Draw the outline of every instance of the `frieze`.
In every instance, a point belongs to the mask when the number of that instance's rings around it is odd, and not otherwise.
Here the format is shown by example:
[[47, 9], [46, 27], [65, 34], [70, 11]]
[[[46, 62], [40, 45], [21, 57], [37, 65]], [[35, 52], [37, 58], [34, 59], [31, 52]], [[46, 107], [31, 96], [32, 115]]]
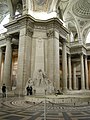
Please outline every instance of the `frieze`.
[[42, 25], [35, 25], [34, 27], [35, 29], [39, 29], [46, 30], [46, 27]]
[[[72, 47], [70, 51], [71, 51], [71, 54], [77, 53], [81, 53], [82, 49], [77, 47], [72, 49]], [[78, 49], [77, 50], [77, 48], [78, 48]]]
[[7, 32], [12, 32], [16, 30], [20, 30], [20, 26], [22, 25], [15, 25], [17, 24], [14, 25], [10, 27], [9, 27]]
[[[71, 48], [70, 52], [71, 50], [71, 54], [79, 53], [84, 52], [82, 53], [86, 54], [86, 50], [82, 47], [77, 46], [76, 48]], [[78, 48], [78, 49], [77, 50], [77, 48]]]

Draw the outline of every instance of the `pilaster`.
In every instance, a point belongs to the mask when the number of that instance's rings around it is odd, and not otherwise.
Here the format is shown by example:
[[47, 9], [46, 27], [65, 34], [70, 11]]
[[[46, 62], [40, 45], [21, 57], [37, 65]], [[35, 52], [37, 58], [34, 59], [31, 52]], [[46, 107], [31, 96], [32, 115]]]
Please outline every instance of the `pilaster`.
[[60, 79], [59, 68], [60, 70], [59, 61], [59, 33], [56, 31], [52, 29], [53, 30], [49, 30], [47, 33], [48, 41], [48, 67], [47, 65], [48, 69], [48, 75], [50, 79], [51, 81], [52, 79], [55, 89], [56, 90], [60, 90]]
[[83, 53], [80, 54], [81, 62], [81, 88], [82, 90], [85, 89], [85, 82], [84, 69], [84, 62]]
[[71, 55], [69, 53], [68, 58], [68, 69], [69, 81], [69, 90], [72, 90], [72, 86], [71, 75]]
[[1, 77], [1, 73], [2, 65], [2, 49], [0, 47], [0, 89], [2, 85]]
[[16, 94], [22, 94], [23, 96], [24, 92], [26, 83], [30, 76], [31, 70], [31, 65], [30, 67], [31, 61], [31, 46], [33, 31], [31, 29], [26, 27], [26, 28], [21, 29], [20, 32], [19, 39], [19, 43], [18, 58], [18, 65], [17, 80], [17, 85]]
[[8, 90], [11, 90], [11, 74], [12, 60], [12, 51], [11, 42], [12, 38], [9, 34], [7, 37], [6, 35], [6, 45], [5, 58], [4, 70], [3, 83], [5, 83], [7, 87]]
[[89, 89], [88, 76], [88, 71], [87, 60], [87, 56], [85, 56], [85, 74], [86, 80], [85, 78], [86, 82], [86, 89], [88, 90]]
[[76, 90], [77, 89], [77, 85], [76, 87], [77, 84], [76, 79], [76, 63], [73, 63], [73, 89]]
[[67, 59], [66, 46], [66, 42], [63, 42], [62, 47], [62, 73], [63, 87], [63, 91], [66, 91], [67, 89]]

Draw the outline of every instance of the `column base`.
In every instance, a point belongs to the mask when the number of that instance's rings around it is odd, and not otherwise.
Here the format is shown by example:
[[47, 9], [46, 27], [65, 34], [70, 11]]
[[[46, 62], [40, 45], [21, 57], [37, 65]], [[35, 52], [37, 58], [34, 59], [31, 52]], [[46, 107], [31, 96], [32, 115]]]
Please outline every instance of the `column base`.
[[65, 93], [69, 90], [67, 88], [63, 88], [62, 92]]
[[85, 90], [85, 88], [81, 88], [81, 90]]
[[72, 91], [72, 88], [69, 88], [70, 91]]
[[15, 95], [20, 96], [24, 96], [25, 95], [25, 91], [24, 91], [20, 89], [15, 89], [14, 92]]

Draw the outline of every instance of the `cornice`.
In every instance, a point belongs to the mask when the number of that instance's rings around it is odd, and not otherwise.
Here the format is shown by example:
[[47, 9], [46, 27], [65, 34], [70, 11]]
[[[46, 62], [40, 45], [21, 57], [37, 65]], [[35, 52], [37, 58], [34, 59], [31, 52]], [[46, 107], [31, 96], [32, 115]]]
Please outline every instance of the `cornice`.
[[61, 29], [68, 34], [69, 32], [63, 25], [62, 21], [61, 21], [57, 18], [53, 18], [45, 20], [40, 20], [36, 19], [30, 15], [27, 14], [23, 15], [22, 16], [17, 18], [18, 19], [15, 19], [7, 24], [3, 26], [8, 29], [11, 27], [16, 25], [17, 26], [20, 28], [21, 27], [27, 25], [27, 22], [30, 22], [29, 26], [30, 24], [32, 28], [35, 26], [40, 26], [41, 24], [42, 27], [46, 27], [47, 26], [48, 28], [49, 24], [51, 28], [51, 23], [53, 25], [52, 28], [53, 26], [57, 28], [57, 29]]

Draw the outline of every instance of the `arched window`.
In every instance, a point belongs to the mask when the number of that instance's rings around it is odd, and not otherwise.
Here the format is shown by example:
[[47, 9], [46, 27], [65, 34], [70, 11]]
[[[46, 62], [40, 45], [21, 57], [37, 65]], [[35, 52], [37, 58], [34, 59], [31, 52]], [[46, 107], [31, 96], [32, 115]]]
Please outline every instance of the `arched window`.
[[90, 43], [90, 32], [89, 32], [86, 38], [86, 43]]
[[[7, 31], [7, 29], [3, 27], [5, 26], [2, 26], [6, 24], [10, 22], [9, 21], [10, 14], [9, 14], [7, 15], [6, 16], [2, 21], [0, 25], [0, 34], [1, 34]], [[18, 15], [19, 13], [20, 12], [16, 12], [15, 15]]]
[[7, 24], [9, 21], [9, 15], [10, 17], [9, 13], [3, 20], [0, 25], [0, 34], [1, 34], [7, 31], [6, 27], [5, 29], [3, 25]]

